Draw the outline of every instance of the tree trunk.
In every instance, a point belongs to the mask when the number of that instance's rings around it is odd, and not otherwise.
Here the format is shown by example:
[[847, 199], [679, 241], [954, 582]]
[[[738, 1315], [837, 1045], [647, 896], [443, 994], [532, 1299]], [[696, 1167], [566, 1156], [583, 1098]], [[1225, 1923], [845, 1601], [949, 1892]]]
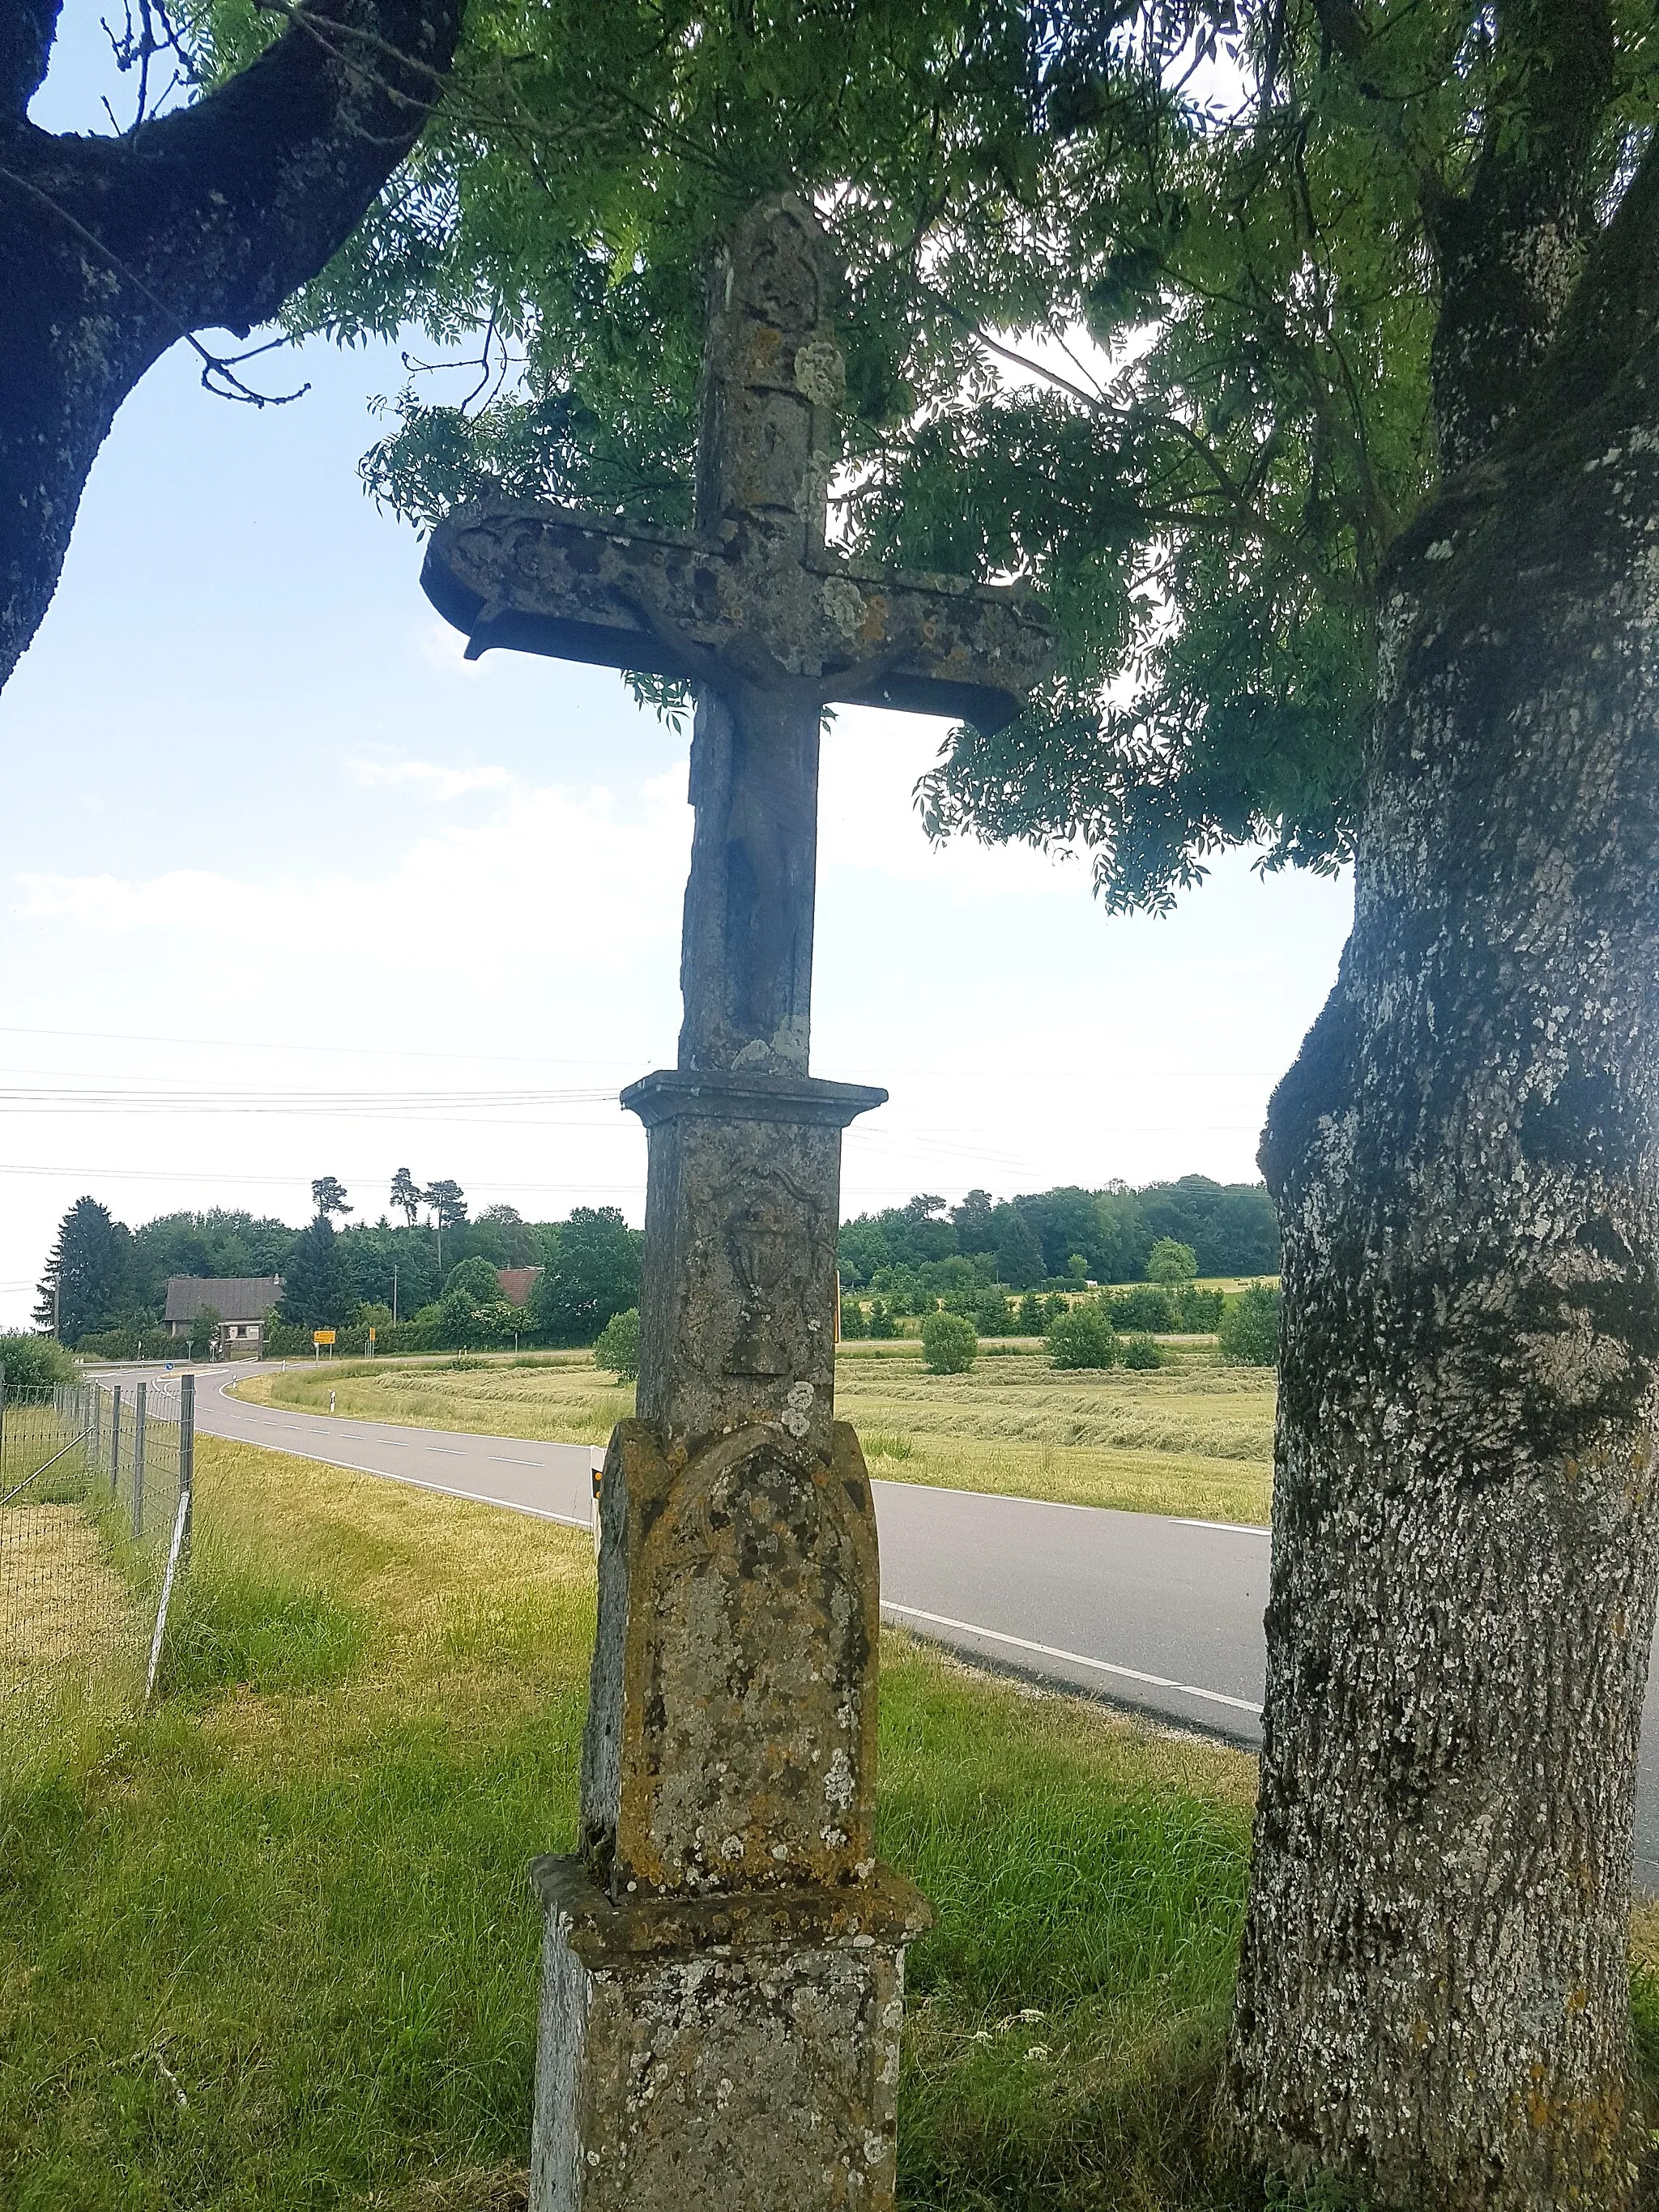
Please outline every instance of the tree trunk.
[[0, 684], [4, 683], [41, 622], [56, 588], [86, 477], [121, 402], [155, 360], [180, 337], [210, 327], [246, 333], [319, 272], [351, 233], [418, 135], [443, 82], [458, 34], [461, 0], [331, 0], [325, 9], [296, 11], [284, 33], [252, 64], [194, 105], [116, 137], [53, 137], [27, 121], [27, 105], [45, 76], [56, 27], [57, 0], [0, 0]]
[[1626, 2204], [1632, 2184], [1627, 1940], [1636, 1753], [1656, 1607], [1656, 1513], [1651, 1469], [1659, 1368], [1659, 1131], [1656, 1131], [1656, 901], [1659, 899], [1658, 439], [1646, 428], [1656, 366], [1650, 346], [1595, 404], [1525, 426], [1449, 489], [1398, 548], [1384, 601], [1382, 684], [1357, 876], [1355, 926], [1334, 994], [1273, 1101], [1261, 1159], [1284, 1223], [1285, 1315], [1278, 1435], [1265, 1750], [1228, 2100], [1247, 2153], [1297, 2178], [1329, 2172], [1411, 2211]]

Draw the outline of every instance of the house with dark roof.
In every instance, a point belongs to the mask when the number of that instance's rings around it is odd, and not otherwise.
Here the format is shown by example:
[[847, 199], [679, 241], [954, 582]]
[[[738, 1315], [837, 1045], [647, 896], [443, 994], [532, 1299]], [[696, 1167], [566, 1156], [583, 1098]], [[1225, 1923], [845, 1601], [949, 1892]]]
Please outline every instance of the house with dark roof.
[[269, 1309], [282, 1298], [284, 1285], [279, 1276], [246, 1279], [173, 1278], [167, 1281], [164, 1324], [173, 1337], [188, 1335], [198, 1314], [206, 1307], [219, 1316], [216, 1349], [233, 1356], [258, 1357], [262, 1347], [264, 1317]]
[[527, 1304], [535, 1284], [543, 1271], [540, 1265], [519, 1267], [499, 1268], [495, 1271], [503, 1301], [514, 1307], [522, 1308]]

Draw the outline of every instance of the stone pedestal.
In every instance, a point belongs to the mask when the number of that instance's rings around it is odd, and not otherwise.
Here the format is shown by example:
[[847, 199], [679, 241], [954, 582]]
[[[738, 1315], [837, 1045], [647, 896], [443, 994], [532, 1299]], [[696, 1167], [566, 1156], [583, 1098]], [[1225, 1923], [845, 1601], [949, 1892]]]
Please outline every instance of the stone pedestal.
[[857, 1115], [885, 1103], [883, 1089], [744, 1070], [656, 1072], [623, 1092], [622, 1103], [643, 1120], [650, 1134], [637, 1411], [688, 1446], [754, 1420], [772, 1421], [819, 1455], [828, 1449], [834, 1392], [834, 1341], [842, 1130]]
[[878, 1576], [872, 1495], [854, 1430], [838, 1422], [823, 1459], [776, 1424], [750, 1423], [686, 1457], [663, 1447], [654, 1425], [637, 1419], [618, 1425], [603, 1477], [599, 1618], [581, 1772], [582, 1855], [614, 1899], [858, 1883], [873, 1875]]
[[862, 2212], [892, 2204], [904, 1944], [929, 1923], [928, 1908], [910, 1886], [887, 1874], [848, 1889], [793, 1889], [718, 1898], [611, 1901], [578, 1860], [542, 1860], [533, 1872], [547, 1913], [530, 2201], [536, 2212]]
[[841, 1129], [884, 1092], [794, 1076], [737, 1072], [657, 1073], [623, 1095], [651, 1129], [638, 1418], [617, 1425], [603, 1473], [599, 1618], [582, 1764], [580, 1854], [536, 1869], [547, 1917], [532, 2165], [532, 2212], [890, 2212], [895, 2120], [904, 1947], [932, 1918], [924, 1899], [874, 1856], [878, 1568], [872, 1492], [854, 1432], [834, 1419], [834, 1325]]

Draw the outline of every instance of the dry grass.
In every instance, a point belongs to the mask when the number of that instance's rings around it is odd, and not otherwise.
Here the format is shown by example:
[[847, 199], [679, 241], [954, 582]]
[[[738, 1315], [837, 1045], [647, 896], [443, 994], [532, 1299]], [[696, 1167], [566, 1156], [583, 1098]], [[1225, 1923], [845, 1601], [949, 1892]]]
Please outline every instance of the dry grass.
[[[837, 1409], [859, 1427], [873, 1473], [886, 1479], [1073, 1503], [1265, 1525], [1270, 1513], [1274, 1379], [1270, 1371], [1224, 1366], [1207, 1346], [1178, 1349], [1162, 1371], [1056, 1372], [1036, 1350], [982, 1359], [964, 1376], [933, 1376], [915, 1355], [846, 1347], [837, 1366]], [[588, 1353], [568, 1353], [538, 1361], [496, 1359], [291, 1370], [244, 1382], [243, 1397], [325, 1412], [331, 1389], [340, 1415], [538, 1440], [604, 1443], [616, 1420], [632, 1411], [632, 1391], [610, 1387]]]

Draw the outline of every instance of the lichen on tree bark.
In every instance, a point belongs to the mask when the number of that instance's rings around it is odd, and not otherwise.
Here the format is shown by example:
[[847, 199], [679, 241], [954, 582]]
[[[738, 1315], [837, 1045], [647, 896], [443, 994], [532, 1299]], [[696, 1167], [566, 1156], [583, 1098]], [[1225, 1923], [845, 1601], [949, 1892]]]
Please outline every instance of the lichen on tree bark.
[[[1659, 1397], [1659, 167], [1650, 155], [1568, 296], [1548, 352], [1390, 557], [1380, 624], [1381, 685], [1357, 867], [1355, 926], [1334, 994], [1273, 1102], [1261, 1158], [1285, 1228], [1285, 1304], [1264, 1759], [1227, 2101], [1249, 2155], [1298, 2178], [1328, 2172], [1411, 2212], [1627, 2203], [1635, 2174], [1627, 1950], [1635, 1771], [1659, 1559], [1652, 1462]], [[1489, 411], [1463, 394], [1457, 436]]]

